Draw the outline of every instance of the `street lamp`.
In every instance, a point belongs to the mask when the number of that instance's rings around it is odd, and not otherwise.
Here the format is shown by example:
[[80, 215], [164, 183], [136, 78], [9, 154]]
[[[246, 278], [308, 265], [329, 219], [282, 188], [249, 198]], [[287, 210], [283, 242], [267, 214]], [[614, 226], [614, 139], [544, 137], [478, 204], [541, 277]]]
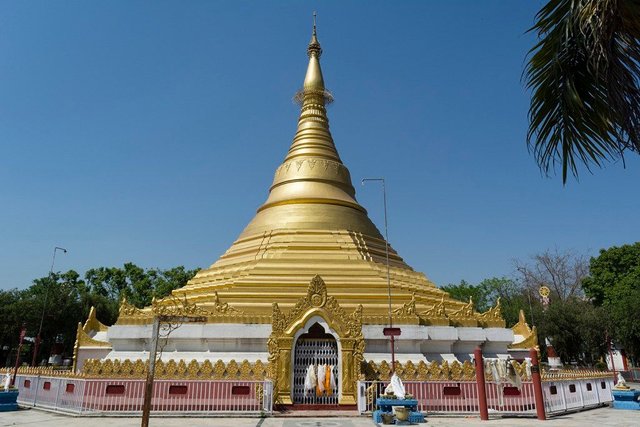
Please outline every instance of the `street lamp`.
[[390, 281], [389, 254], [388, 224], [387, 215], [386, 188], [385, 179], [383, 178], [366, 178], [362, 179], [362, 185], [369, 181], [381, 182], [383, 194], [384, 214], [385, 240], [386, 270], [388, 290], [388, 306], [389, 326], [383, 329], [383, 334], [390, 337], [391, 353], [392, 360], [391, 369], [391, 373], [393, 374], [395, 370], [395, 351], [394, 344], [395, 336], [400, 336], [401, 332], [400, 328], [394, 328], [392, 322], [391, 290]]
[[[41, 317], [38, 333], [36, 338], [32, 360], [32, 366], [36, 366], [36, 360], [41, 340], [41, 335], [45, 314], [48, 297], [49, 291], [49, 286], [47, 286]], [[59, 250], [66, 254], [67, 250], [64, 248], [55, 246], [54, 248], [51, 267], [50, 266], [49, 278], [52, 278], [55, 261], [57, 251]]]

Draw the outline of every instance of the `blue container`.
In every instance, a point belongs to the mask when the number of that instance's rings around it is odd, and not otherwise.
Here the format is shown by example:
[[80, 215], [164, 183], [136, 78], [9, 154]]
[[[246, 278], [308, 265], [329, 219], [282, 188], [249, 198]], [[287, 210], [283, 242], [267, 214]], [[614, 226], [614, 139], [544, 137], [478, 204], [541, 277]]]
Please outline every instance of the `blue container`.
[[11, 390], [7, 391], [0, 391], [0, 412], [11, 411], [18, 410], [17, 400], [18, 394], [18, 390]]
[[617, 409], [640, 410], [640, 390], [615, 390], [615, 388], [612, 392], [614, 399], [613, 403], [613, 407]]

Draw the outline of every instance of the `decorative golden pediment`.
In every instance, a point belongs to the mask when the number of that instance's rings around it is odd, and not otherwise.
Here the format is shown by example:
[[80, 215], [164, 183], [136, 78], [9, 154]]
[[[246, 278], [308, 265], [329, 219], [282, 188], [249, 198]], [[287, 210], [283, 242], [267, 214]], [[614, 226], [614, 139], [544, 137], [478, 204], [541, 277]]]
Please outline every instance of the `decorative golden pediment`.
[[187, 300], [186, 296], [182, 299], [178, 298], [173, 294], [160, 300], [153, 298], [151, 306], [151, 312], [156, 316], [207, 316], [213, 313], [207, 310], [206, 310]]
[[443, 292], [441, 301], [430, 309], [419, 313], [420, 319], [426, 324], [442, 326], [448, 326], [450, 322], [446, 314], [445, 295]]
[[107, 326], [103, 324], [97, 319], [96, 314], [96, 310], [94, 306], [92, 306], [89, 313], [88, 317], [82, 328], [85, 333], [89, 334], [93, 331], [98, 332], [106, 332], [108, 328]]
[[128, 302], [125, 294], [122, 300], [120, 305], [119, 312], [119, 316], [118, 320], [123, 317], [135, 317], [144, 316], [144, 312]]
[[522, 340], [518, 342], [513, 343], [507, 347], [510, 349], [514, 349], [522, 350], [534, 348], [539, 351], [539, 346], [537, 334], [537, 328], [534, 326], [531, 330], [530, 335], [526, 337]]
[[524, 311], [521, 309], [519, 312], [519, 321], [511, 328], [514, 334], [519, 335], [526, 337], [530, 335], [532, 331], [527, 322], [525, 316]]
[[522, 350], [534, 348], [539, 351], [539, 346], [536, 326], [530, 328], [525, 318], [524, 311], [520, 309], [519, 316], [519, 321], [511, 328], [514, 334], [523, 337], [520, 341], [515, 342], [508, 346], [509, 349]]
[[466, 326], [473, 327], [478, 326], [478, 322], [476, 319], [476, 315], [474, 312], [474, 306], [473, 301], [471, 296], [469, 302], [459, 309], [449, 313], [447, 313], [447, 316], [455, 326]]
[[299, 300], [290, 312], [286, 315], [281, 311], [277, 303], [273, 303], [272, 324], [272, 337], [291, 336], [314, 314], [320, 314], [338, 334], [342, 338], [349, 338], [362, 336], [362, 305], [358, 306], [352, 315], [347, 314], [334, 297], [327, 295], [326, 285], [320, 276], [316, 275], [311, 281], [305, 296]]
[[497, 327], [504, 328], [506, 325], [506, 323], [502, 317], [501, 312], [501, 307], [500, 298], [498, 298], [495, 307], [490, 308], [485, 312], [477, 316], [480, 326], [485, 327]]
[[291, 386], [290, 382], [291, 364], [291, 354], [293, 350], [294, 338], [297, 331], [304, 327], [307, 321], [315, 315], [322, 317], [338, 336], [336, 338], [341, 344], [342, 375], [340, 404], [354, 404], [356, 400], [356, 382], [360, 376], [361, 363], [364, 358], [365, 341], [362, 332], [362, 305], [358, 306], [350, 315], [342, 308], [334, 297], [328, 295], [325, 283], [320, 276], [316, 275], [311, 281], [307, 290], [307, 294], [299, 300], [289, 313], [285, 314], [280, 309], [277, 303], [273, 303], [272, 322], [272, 332], [267, 342], [269, 354], [269, 375], [274, 383], [274, 392], [278, 403], [291, 404]]
[[400, 316], [415, 316], [417, 315], [416, 310], [416, 306], [415, 293], [412, 293], [412, 297], [410, 301], [404, 304], [403, 305], [403, 306], [393, 310], [393, 314]]
[[84, 330], [81, 323], [78, 324], [76, 343], [77, 347], [103, 347], [110, 348], [112, 347], [110, 343], [105, 341], [101, 341], [94, 339], [87, 334]]
[[[96, 340], [91, 337], [85, 330], [89, 324], [89, 328], [91, 328], [90, 321], [92, 316], [91, 314], [92, 312], [95, 320], [95, 311], [93, 307], [90, 312], [89, 319], [85, 322], [84, 327], [81, 322], [78, 323], [75, 344], [74, 342], [73, 362], [72, 371], [75, 372], [78, 356], [79, 349], [82, 347], [95, 348], [112, 348], [111, 344], [108, 342]], [[94, 329], [89, 329], [90, 331]]]

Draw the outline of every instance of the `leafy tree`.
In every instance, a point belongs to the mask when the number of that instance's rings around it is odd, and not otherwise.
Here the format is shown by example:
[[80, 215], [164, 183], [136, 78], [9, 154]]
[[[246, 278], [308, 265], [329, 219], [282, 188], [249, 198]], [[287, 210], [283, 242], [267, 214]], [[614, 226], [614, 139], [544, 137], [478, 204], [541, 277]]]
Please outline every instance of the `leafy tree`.
[[578, 163], [600, 167], [605, 160], [622, 158], [626, 150], [640, 153], [640, 3], [636, 0], [549, 0], [536, 16], [536, 24], [529, 30], [537, 33], [540, 41], [531, 49], [528, 63], [524, 74], [527, 86], [532, 92], [529, 114], [530, 123], [527, 137], [529, 146], [542, 170], [547, 174], [560, 162], [564, 184], [569, 172], [578, 177]]
[[11, 365], [11, 356], [10, 351], [17, 343], [22, 320], [16, 308], [16, 306], [21, 296], [21, 292], [16, 289], [10, 290], [0, 290], [0, 364]]
[[181, 266], [167, 270], [151, 269], [146, 270], [132, 263], [127, 263], [121, 268], [114, 267], [108, 268], [102, 267], [88, 270], [84, 276], [95, 297], [96, 305], [101, 305], [104, 311], [97, 309], [98, 314], [104, 323], [113, 323], [117, 317], [119, 302], [125, 295], [130, 303], [140, 308], [150, 305], [153, 298], [163, 298], [173, 291], [185, 285], [196, 273], [199, 269], [188, 270]]
[[640, 241], [632, 244], [602, 249], [598, 257], [591, 258], [590, 265], [590, 276], [583, 280], [583, 286], [587, 295], [592, 298], [595, 304], [603, 307], [609, 320], [609, 330], [615, 340], [623, 345], [629, 355], [636, 358], [640, 357], [640, 294]]
[[[21, 290], [0, 291], [0, 349], [4, 348], [0, 362], [6, 365], [11, 365], [10, 354], [17, 345], [17, 339], [22, 322], [27, 324], [27, 336], [36, 337], [42, 320], [42, 341], [37, 360], [42, 360], [49, 354], [55, 341], [61, 342], [67, 355], [71, 354], [75, 340], [77, 324], [87, 318], [91, 306], [95, 306], [100, 320], [106, 324], [112, 324], [116, 321], [121, 298], [125, 296], [138, 307], [149, 306], [153, 297], [161, 298], [168, 295], [171, 291], [185, 285], [190, 278], [194, 276], [197, 270], [188, 270], [181, 266], [166, 270], [152, 269], [145, 270], [131, 263], [127, 263], [121, 268], [101, 267], [88, 270], [83, 280], [77, 272], [72, 270], [62, 273], [57, 272], [41, 278], [35, 279], [29, 288]], [[24, 353], [32, 351], [31, 346], [25, 346]]]
[[72, 347], [75, 340], [76, 324], [88, 315], [88, 307], [84, 311], [81, 296], [84, 292], [84, 283], [77, 272], [71, 270], [65, 273], [53, 273], [48, 276], [33, 280], [33, 285], [21, 293], [21, 297], [17, 303], [15, 308], [22, 319], [28, 325], [28, 335], [36, 337], [42, 321], [42, 342], [36, 360], [41, 360], [50, 354], [52, 346], [56, 340], [60, 341], [66, 349]]
[[541, 321], [538, 326], [541, 336], [550, 339], [558, 355], [564, 363], [575, 361], [581, 364], [594, 364], [600, 356], [605, 355], [606, 347], [605, 330], [602, 326], [604, 316], [602, 312], [588, 301], [575, 297], [565, 300], [553, 301], [542, 314]]

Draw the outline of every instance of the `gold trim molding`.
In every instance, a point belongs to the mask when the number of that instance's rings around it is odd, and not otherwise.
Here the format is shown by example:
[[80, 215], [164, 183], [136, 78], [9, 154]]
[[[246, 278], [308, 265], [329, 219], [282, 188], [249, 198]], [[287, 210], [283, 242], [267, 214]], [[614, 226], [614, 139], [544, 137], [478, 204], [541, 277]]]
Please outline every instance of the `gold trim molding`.
[[611, 379], [613, 378], [610, 372], [590, 369], [586, 370], [582, 369], [578, 370], [542, 371], [541, 379], [548, 382], [577, 379]]
[[[475, 368], [471, 362], [467, 361], [461, 363], [457, 361], [450, 363], [446, 361], [441, 362], [433, 361], [429, 363], [422, 361], [416, 363], [409, 361], [403, 363], [395, 361], [395, 371], [400, 378], [404, 381], [475, 381]], [[379, 363], [372, 361], [363, 364], [362, 370], [365, 380], [376, 380], [389, 381], [391, 374], [391, 365], [388, 361], [383, 361]]]
[[[200, 379], [223, 380], [263, 380], [267, 377], [268, 366], [259, 360], [253, 363], [245, 360], [239, 363], [232, 359], [226, 363], [220, 360], [213, 363], [208, 360], [200, 363], [195, 360], [188, 362], [171, 359], [165, 362], [161, 360], [156, 361], [155, 378], [162, 379]], [[122, 361], [114, 360], [88, 359], [85, 363], [82, 370], [82, 376], [86, 378], [145, 378], [148, 370], [149, 362], [138, 359], [134, 361], [127, 359]]]
[[[475, 367], [472, 362], [468, 361], [461, 362], [457, 361], [450, 362], [444, 361], [440, 362], [434, 361], [429, 362], [421, 361], [417, 363], [409, 361], [403, 363], [396, 361], [395, 366], [395, 373], [404, 381], [476, 381]], [[370, 361], [363, 364], [362, 370], [364, 379], [368, 381], [389, 381], [391, 374], [391, 364], [386, 361], [378, 362]], [[521, 380], [525, 381], [529, 380], [526, 364], [524, 361], [520, 363], [514, 360], [510, 360], [511, 365]], [[486, 381], [493, 381], [493, 375], [489, 372], [485, 372], [485, 377]]]
[[360, 377], [361, 363], [364, 359], [365, 340], [362, 331], [362, 305], [358, 306], [352, 314], [347, 314], [334, 297], [327, 295], [326, 284], [320, 276], [316, 275], [310, 282], [306, 295], [298, 301], [291, 311], [286, 314], [281, 311], [277, 303], [273, 303], [272, 326], [272, 332], [267, 342], [269, 354], [269, 375], [274, 383], [274, 395], [278, 403], [285, 404], [291, 404], [291, 354], [293, 350], [295, 334], [304, 327], [307, 321], [314, 316], [321, 316], [337, 335], [336, 340], [340, 343], [342, 372], [340, 388], [341, 392], [339, 404], [355, 404], [357, 400], [356, 382]]

